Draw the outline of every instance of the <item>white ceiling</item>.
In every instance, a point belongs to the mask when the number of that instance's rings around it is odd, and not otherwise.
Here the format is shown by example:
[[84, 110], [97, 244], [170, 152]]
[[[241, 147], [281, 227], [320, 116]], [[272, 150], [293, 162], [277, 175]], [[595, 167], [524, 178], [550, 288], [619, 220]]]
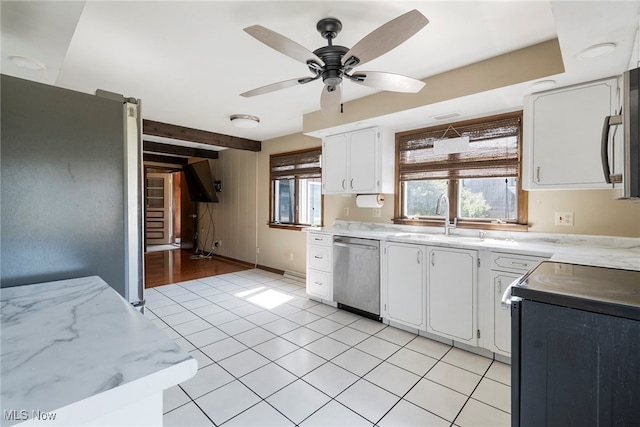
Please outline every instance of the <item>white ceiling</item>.
[[[560, 41], [566, 72], [554, 78], [560, 86], [620, 74], [628, 67], [635, 35], [639, 24], [640, 2], [634, 1], [339, 1], [224, 1], [61, 2], [5, 1], [1, 2], [2, 34], [2, 73], [93, 94], [98, 88], [143, 100], [143, 118], [256, 140], [263, 140], [302, 131], [302, 114], [319, 110], [321, 81], [251, 98], [242, 98], [239, 93], [267, 84], [309, 75], [307, 67], [262, 44], [241, 30], [249, 25], [261, 24], [313, 50], [326, 44], [315, 28], [317, 20], [326, 17], [337, 17], [343, 22], [343, 29], [334, 43], [350, 47], [380, 25], [412, 9], [419, 9], [431, 22], [416, 35], [392, 51], [366, 65], [365, 69], [398, 73], [421, 79], [465, 65], [557, 37]], [[465, 117], [518, 108], [529, 88], [529, 83], [427, 107], [418, 111], [408, 111], [384, 118], [385, 123], [397, 130], [426, 125], [424, 117], [458, 110]], [[590, 45], [611, 41], [617, 45], [615, 52], [603, 58], [587, 61], [577, 60], [577, 54]], [[228, 120], [231, 114], [250, 114], [260, 117], [260, 125], [254, 129], [236, 129]], [[46, 65], [44, 72], [20, 69], [7, 59], [13, 55], [30, 57]], [[344, 102], [375, 93], [373, 89], [344, 82]]]

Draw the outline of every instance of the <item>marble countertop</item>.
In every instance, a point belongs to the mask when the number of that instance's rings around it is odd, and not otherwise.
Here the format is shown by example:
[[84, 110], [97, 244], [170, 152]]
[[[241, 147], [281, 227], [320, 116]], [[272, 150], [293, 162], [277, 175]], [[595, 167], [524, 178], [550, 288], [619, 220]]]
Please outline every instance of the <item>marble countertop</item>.
[[332, 227], [310, 227], [303, 230], [307, 232], [317, 232], [354, 237], [409, 243], [495, 251], [507, 253], [548, 257], [553, 261], [612, 268], [626, 269], [640, 271], [640, 238], [600, 236], [494, 231], [485, 231], [481, 238], [478, 230], [460, 229], [453, 230], [453, 235], [445, 236], [441, 227], [423, 227], [340, 221], [336, 221]]
[[[1, 325], [1, 406], [0, 411], [53, 411], [88, 399], [97, 398], [106, 393], [110, 396], [118, 395], [114, 402], [129, 403], [170, 387], [195, 375], [198, 363], [102, 280], [96, 276], [0, 289]], [[17, 422], [3, 419], [2, 425], [11, 425]]]

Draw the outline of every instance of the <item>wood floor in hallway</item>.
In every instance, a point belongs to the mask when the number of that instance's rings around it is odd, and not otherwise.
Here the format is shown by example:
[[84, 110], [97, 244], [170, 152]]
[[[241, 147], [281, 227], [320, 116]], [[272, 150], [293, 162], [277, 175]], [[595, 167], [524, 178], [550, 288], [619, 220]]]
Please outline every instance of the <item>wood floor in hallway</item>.
[[157, 286], [202, 278], [215, 275], [235, 272], [249, 269], [249, 266], [226, 259], [218, 257], [206, 258], [193, 258], [193, 252], [184, 250], [177, 249], [165, 251], [145, 253], [144, 257], [145, 261], [145, 288], [151, 288]]

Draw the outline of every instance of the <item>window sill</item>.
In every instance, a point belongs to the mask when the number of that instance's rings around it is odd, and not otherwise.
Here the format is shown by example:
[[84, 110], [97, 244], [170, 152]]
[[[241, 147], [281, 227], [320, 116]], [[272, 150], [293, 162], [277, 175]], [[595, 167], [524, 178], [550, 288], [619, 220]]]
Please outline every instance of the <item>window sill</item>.
[[270, 223], [268, 223], [269, 228], [283, 229], [290, 230], [295, 230], [299, 231], [303, 229], [303, 228], [310, 227], [310, 225], [290, 224]]
[[[459, 220], [457, 223], [457, 228], [468, 229], [498, 230], [509, 231], [527, 231], [529, 227], [529, 224], [507, 223], [498, 223], [486, 221], [479, 221]], [[394, 224], [423, 226], [444, 227], [444, 220], [421, 219], [397, 218], [392, 220]]]

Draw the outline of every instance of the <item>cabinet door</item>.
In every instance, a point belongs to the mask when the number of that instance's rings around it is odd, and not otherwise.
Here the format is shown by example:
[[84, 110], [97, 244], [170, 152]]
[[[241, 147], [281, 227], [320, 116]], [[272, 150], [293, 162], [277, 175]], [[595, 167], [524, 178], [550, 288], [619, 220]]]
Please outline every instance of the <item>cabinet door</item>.
[[387, 316], [389, 320], [425, 331], [426, 319], [425, 313], [426, 297], [426, 279], [425, 248], [417, 245], [410, 245], [395, 243], [386, 243], [385, 248], [385, 261], [383, 283], [385, 289], [383, 297], [383, 311]]
[[609, 80], [574, 86], [527, 97], [525, 112], [525, 143], [531, 147], [525, 153], [531, 157], [525, 160], [530, 167], [525, 180], [525, 188], [555, 188], [559, 189], [584, 188], [607, 188], [602, 171], [600, 148], [603, 122], [605, 117], [615, 113], [617, 82], [614, 78]]
[[510, 310], [502, 308], [501, 303], [502, 296], [505, 290], [512, 282], [520, 277], [520, 275], [507, 273], [492, 272], [492, 277], [494, 293], [492, 310], [493, 318], [493, 339], [494, 349], [506, 355], [510, 355], [511, 351], [511, 319]]
[[349, 152], [349, 180], [348, 187], [351, 192], [356, 193], [374, 193], [379, 192], [380, 186], [377, 171], [378, 166], [377, 159], [377, 129], [365, 129], [360, 131], [355, 132], [350, 135]]
[[427, 294], [427, 314], [428, 318], [427, 331], [436, 334], [459, 341], [475, 345], [477, 341], [476, 334], [476, 312], [477, 252], [459, 249], [439, 248], [430, 247], [428, 251], [429, 262], [428, 269]]
[[347, 153], [348, 137], [344, 134], [328, 137], [323, 141], [322, 158], [322, 189], [323, 193], [344, 193], [348, 191], [347, 170]]

